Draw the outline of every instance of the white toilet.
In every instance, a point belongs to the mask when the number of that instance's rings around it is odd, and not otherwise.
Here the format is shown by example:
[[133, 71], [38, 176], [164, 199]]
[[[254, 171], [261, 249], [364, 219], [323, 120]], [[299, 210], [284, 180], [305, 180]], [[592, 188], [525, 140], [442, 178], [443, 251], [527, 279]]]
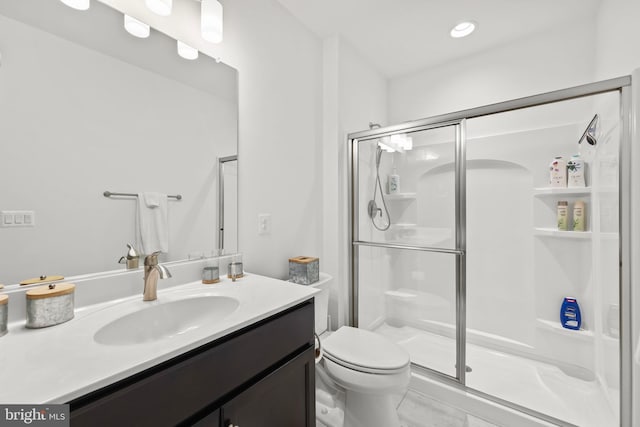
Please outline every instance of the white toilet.
[[326, 373], [323, 377], [327, 377], [345, 391], [344, 414], [344, 427], [399, 427], [400, 423], [393, 399], [393, 394], [404, 392], [408, 386], [410, 378], [410, 361], [409, 354], [397, 344], [375, 333], [362, 329], [344, 326], [333, 332], [327, 332], [327, 322], [329, 291], [332, 277], [321, 272], [320, 280], [312, 285], [323, 291], [315, 296], [315, 329], [320, 338], [320, 344], [323, 357], [315, 368]]

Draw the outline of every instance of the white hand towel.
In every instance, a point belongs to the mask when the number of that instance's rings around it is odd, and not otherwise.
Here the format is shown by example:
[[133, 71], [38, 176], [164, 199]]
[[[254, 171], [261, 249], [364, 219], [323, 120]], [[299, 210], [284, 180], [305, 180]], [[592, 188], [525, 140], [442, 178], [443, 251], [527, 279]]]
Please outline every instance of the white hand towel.
[[137, 238], [139, 247], [146, 256], [157, 251], [168, 253], [169, 245], [167, 195], [160, 193], [147, 192], [138, 194], [137, 233]]

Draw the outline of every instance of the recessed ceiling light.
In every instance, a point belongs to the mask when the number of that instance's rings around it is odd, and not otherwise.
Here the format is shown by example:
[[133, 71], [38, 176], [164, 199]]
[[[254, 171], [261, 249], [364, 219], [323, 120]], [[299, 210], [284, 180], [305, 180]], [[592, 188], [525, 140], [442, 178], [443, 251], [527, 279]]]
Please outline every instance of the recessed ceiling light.
[[450, 33], [451, 37], [455, 38], [459, 38], [467, 36], [471, 34], [477, 27], [477, 23], [470, 21], [465, 21], [458, 24], [451, 29]]

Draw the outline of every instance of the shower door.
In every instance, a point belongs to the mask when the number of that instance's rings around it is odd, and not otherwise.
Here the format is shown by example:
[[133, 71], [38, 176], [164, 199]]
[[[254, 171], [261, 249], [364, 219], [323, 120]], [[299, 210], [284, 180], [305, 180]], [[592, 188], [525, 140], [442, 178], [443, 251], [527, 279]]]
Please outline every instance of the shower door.
[[[633, 342], [630, 331], [631, 295], [630, 225], [631, 221], [630, 160], [630, 77], [624, 77], [349, 135], [351, 324], [380, 333], [408, 350], [414, 368], [477, 395], [558, 425], [588, 427], [631, 426]], [[557, 188], [549, 185], [549, 166], [558, 155], [569, 161], [577, 153], [584, 162], [585, 183]], [[562, 324], [564, 299], [579, 301], [581, 322]], [[558, 207], [568, 206], [567, 218], [558, 224]]]
[[352, 322], [362, 328], [378, 332], [399, 342], [413, 354], [412, 362], [444, 375], [460, 379], [465, 373], [457, 371], [457, 361], [465, 358], [456, 344], [465, 330], [461, 320], [464, 307], [459, 306], [456, 296], [464, 286], [464, 206], [463, 143], [464, 121], [407, 129], [401, 133], [360, 140], [352, 147], [357, 154], [353, 179], [355, 186], [352, 210], [357, 224], [354, 228], [353, 247], [355, 263], [353, 272], [362, 285], [352, 301], [358, 306], [352, 311], [358, 315]]

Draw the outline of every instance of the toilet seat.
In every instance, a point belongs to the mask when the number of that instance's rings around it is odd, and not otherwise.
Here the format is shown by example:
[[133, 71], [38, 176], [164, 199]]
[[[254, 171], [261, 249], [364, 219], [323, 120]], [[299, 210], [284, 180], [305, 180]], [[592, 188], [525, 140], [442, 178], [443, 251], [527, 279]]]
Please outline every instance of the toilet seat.
[[323, 343], [324, 356], [335, 363], [354, 370], [367, 373], [391, 375], [405, 371], [410, 362], [409, 354], [397, 344], [375, 333], [362, 329], [343, 326], [327, 338]]

